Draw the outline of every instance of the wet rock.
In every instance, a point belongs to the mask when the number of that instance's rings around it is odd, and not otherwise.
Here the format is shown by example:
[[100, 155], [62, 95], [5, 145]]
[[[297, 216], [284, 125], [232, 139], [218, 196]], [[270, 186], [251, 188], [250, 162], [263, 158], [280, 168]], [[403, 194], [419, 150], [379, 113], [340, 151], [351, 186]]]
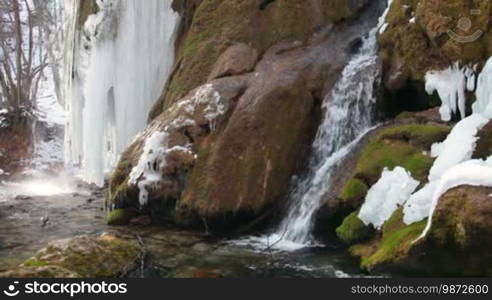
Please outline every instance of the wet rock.
[[258, 51], [243, 43], [239, 43], [228, 48], [218, 59], [208, 78], [209, 81], [217, 78], [247, 73], [253, 70], [258, 58]]

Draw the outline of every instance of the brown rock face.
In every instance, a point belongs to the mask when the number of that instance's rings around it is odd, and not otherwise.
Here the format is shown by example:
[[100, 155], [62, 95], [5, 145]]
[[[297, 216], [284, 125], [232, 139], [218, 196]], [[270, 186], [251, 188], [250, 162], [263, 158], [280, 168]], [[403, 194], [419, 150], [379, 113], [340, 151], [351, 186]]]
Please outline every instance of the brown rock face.
[[[349, 21], [323, 26], [304, 43], [300, 41], [287, 41], [278, 43], [263, 53], [260, 61], [255, 65], [257, 58], [256, 50], [246, 45], [236, 44], [225, 50], [211, 69], [213, 73], [206, 77], [213, 78], [220, 77], [200, 86], [173, 104], [154, 120], [123, 156], [122, 161], [110, 184], [111, 202], [117, 207], [136, 206], [140, 183], [145, 182], [145, 176], [140, 176], [134, 184], [128, 185], [128, 174], [138, 162], [147, 139], [155, 133], [164, 131], [168, 133], [167, 147], [188, 148], [192, 154], [189, 158], [160, 156], [155, 165], [163, 179], [153, 183], [147, 187], [149, 206], [159, 203], [168, 203], [167, 210], [171, 212], [171, 218], [181, 224], [202, 224], [202, 220], [227, 222], [233, 219], [252, 218], [261, 214], [270, 207], [281, 204], [282, 198], [288, 190], [291, 177], [301, 165], [309, 148], [319, 120], [320, 103], [335, 81], [361, 36], [374, 25], [381, 10], [381, 2], [375, 1], [365, 9], [356, 22]], [[205, 105], [212, 102], [219, 104], [213, 109]], [[195, 103], [191, 110], [189, 103]]]
[[446, 272], [471, 276], [492, 276], [492, 254], [490, 250], [492, 243], [492, 195], [492, 188], [466, 186], [462, 186], [451, 190], [441, 197], [433, 218], [433, 224], [427, 241], [432, 245], [433, 252], [429, 253], [437, 262], [434, 267], [442, 268], [442, 273]]
[[258, 53], [256, 49], [250, 47], [244, 43], [240, 43], [232, 46], [227, 49], [219, 58], [216, 63], [208, 79], [209, 81], [217, 78], [229, 76], [243, 74], [252, 71], [257, 61], [258, 57]]
[[479, 139], [477, 142], [474, 154], [473, 153], [473, 158], [478, 158], [485, 159], [492, 155], [492, 121], [479, 131], [478, 135]]

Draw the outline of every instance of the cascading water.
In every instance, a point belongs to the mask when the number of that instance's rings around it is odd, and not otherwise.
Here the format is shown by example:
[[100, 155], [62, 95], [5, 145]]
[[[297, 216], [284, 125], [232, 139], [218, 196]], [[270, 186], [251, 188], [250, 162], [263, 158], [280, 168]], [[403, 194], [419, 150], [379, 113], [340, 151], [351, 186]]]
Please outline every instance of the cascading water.
[[363, 43], [357, 54], [351, 58], [331, 92], [324, 98], [323, 107], [325, 113], [324, 120], [317, 133], [313, 147], [313, 156], [310, 163], [310, 169], [307, 175], [295, 183], [289, 197], [291, 202], [288, 214], [275, 233], [269, 239], [278, 248], [301, 248], [310, 242], [314, 216], [329, 188], [334, 174], [341, 166], [343, 159], [357, 142], [375, 123], [375, 114], [376, 94], [375, 88], [380, 84], [380, 66], [377, 53], [378, 46], [377, 39], [379, 31], [384, 29], [384, 23], [391, 1], [376, 27], [363, 39]]
[[171, 7], [171, 1], [153, 0], [138, 1], [132, 0], [97, 0], [99, 13], [89, 16], [82, 30], [77, 30], [79, 14], [78, 10], [81, 0], [72, 2], [71, 16], [74, 20], [69, 26], [66, 51], [67, 69], [65, 73], [66, 89], [65, 93], [67, 109], [70, 115], [66, 131], [66, 159], [68, 163], [81, 166], [84, 180], [101, 186], [104, 181], [104, 171], [112, 168], [116, 163], [121, 152], [140, 130], [146, 125], [148, 112], [161, 93], [169, 74], [174, 58], [174, 38], [179, 18]]

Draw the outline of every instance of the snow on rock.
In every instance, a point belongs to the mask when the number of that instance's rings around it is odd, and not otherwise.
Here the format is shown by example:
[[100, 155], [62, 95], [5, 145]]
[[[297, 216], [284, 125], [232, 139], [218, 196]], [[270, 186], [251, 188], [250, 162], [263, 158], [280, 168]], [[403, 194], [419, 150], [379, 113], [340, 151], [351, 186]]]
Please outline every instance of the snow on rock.
[[141, 206], [145, 206], [149, 200], [149, 193], [151, 189], [157, 190], [161, 184], [171, 183], [175, 174], [174, 170], [177, 165], [188, 164], [196, 160], [197, 156], [191, 149], [193, 144], [186, 138], [182, 139], [183, 128], [187, 128], [190, 132], [199, 131], [202, 126], [208, 125], [211, 130], [215, 128], [218, 118], [225, 113], [227, 106], [224, 101], [219, 92], [214, 88], [213, 84], [205, 84], [194, 91], [191, 95], [179, 101], [168, 110], [170, 117], [163, 125], [163, 129], [158, 129], [162, 122], [154, 123], [145, 131], [137, 136], [136, 140], [146, 137], [142, 153], [137, 164], [131, 171], [129, 176], [128, 185], [132, 186], [137, 186], [139, 190], [139, 202]]
[[459, 111], [461, 118], [465, 118], [466, 114], [466, 97], [465, 93], [466, 89], [471, 90], [475, 84], [475, 73], [473, 68], [467, 66], [463, 67], [460, 67], [459, 63], [456, 63], [443, 71], [430, 71], [425, 75], [426, 87], [426, 92], [430, 95], [436, 91], [438, 93], [442, 103], [440, 110], [441, 118], [444, 121], [450, 121], [453, 113]]
[[409, 224], [429, 218], [426, 230], [422, 233], [423, 238], [430, 228], [432, 220], [432, 215], [438, 203], [439, 198], [450, 189], [461, 185], [492, 186], [492, 156], [485, 161], [481, 160], [470, 160], [476, 145], [478, 131], [489, 122], [492, 117], [492, 103], [491, 99], [492, 77], [492, 58], [490, 58], [478, 77], [476, 89], [476, 100], [473, 106], [473, 114], [457, 123], [449, 135], [443, 143], [433, 144], [430, 155], [437, 158], [432, 167], [429, 176], [429, 183], [422, 189], [411, 196], [405, 205], [404, 212], [404, 223]]
[[413, 179], [410, 173], [401, 167], [397, 167], [391, 171], [384, 169], [381, 177], [378, 182], [371, 187], [366, 197], [365, 202], [361, 208], [358, 216], [366, 225], [370, 224], [374, 225], [375, 228], [380, 229], [382, 226], [400, 206], [404, 204], [405, 202], [420, 184], [417, 180]]
[[487, 161], [479, 160], [470, 160], [462, 163], [455, 166], [445, 173], [435, 187], [435, 190], [432, 195], [431, 200], [430, 210], [428, 213], [429, 216], [426, 227], [419, 238], [424, 237], [430, 229], [432, 224], [432, 217], [439, 200], [448, 190], [462, 185], [481, 186], [492, 187], [492, 155]]
[[458, 122], [455, 126], [444, 142], [435, 144], [432, 147], [432, 156], [437, 157], [430, 171], [429, 177], [429, 181], [437, 180], [449, 169], [457, 164], [467, 160], [471, 158], [478, 138], [476, 136], [479, 130], [488, 123], [488, 119], [479, 114], [474, 114]]
[[406, 202], [404, 206], [403, 213], [403, 222], [406, 224], [411, 224], [422, 220], [428, 217], [431, 206], [431, 201], [428, 200], [432, 198], [437, 186], [438, 182], [434, 181], [427, 184], [421, 189], [410, 196], [410, 197]]
[[138, 179], [142, 179], [138, 184], [140, 193], [139, 196], [139, 202], [141, 206], [145, 205], [148, 200], [148, 192], [147, 188], [152, 184], [161, 180], [162, 176], [160, 172], [161, 161], [168, 147], [168, 134], [164, 132], [156, 132], [146, 140], [142, 154], [137, 165], [132, 170], [130, 174], [129, 184], [137, 184]]

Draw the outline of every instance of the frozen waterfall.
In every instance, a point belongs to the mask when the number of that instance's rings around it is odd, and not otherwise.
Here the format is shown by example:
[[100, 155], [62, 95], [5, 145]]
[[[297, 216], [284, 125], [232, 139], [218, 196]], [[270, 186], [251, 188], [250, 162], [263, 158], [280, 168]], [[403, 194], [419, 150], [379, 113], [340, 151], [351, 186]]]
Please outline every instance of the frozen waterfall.
[[151, 0], [140, 1], [130, 0], [98, 0], [99, 12], [90, 16], [82, 28], [77, 28], [79, 0], [72, 3], [71, 15], [73, 19], [67, 31], [68, 35], [66, 51], [65, 90], [66, 106], [69, 113], [69, 119], [66, 130], [66, 162], [81, 167], [84, 180], [99, 185], [103, 185], [105, 172], [115, 166], [120, 154], [139, 131], [146, 125], [147, 117], [152, 105], [162, 92], [174, 60], [174, 39], [179, 17], [171, 8], [171, 1]]

